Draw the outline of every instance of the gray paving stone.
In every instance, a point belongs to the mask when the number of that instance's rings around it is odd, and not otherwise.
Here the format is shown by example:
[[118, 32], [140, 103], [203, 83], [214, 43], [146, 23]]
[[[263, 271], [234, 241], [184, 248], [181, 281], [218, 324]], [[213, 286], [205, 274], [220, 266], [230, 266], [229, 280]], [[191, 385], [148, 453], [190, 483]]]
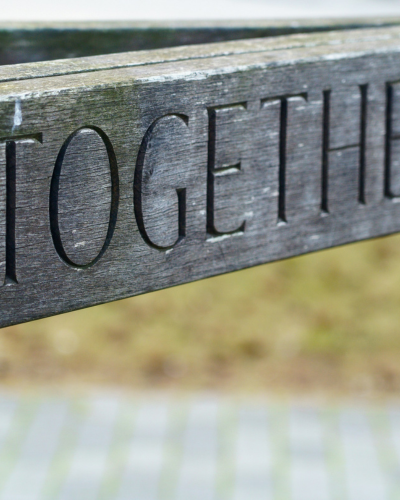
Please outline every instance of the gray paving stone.
[[398, 500], [400, 487], [400, 406], [340, 405], [334, 408], [327, 404], [283, 403], [278, 401], [249, 398], [237, 399], [204, 394], [181, 397], [165, 394], [147, 395], [96, 394], [86, 398], [41, 398], [34, 402], [31, 397], [0, 395], [0, 500], [286, 500]]

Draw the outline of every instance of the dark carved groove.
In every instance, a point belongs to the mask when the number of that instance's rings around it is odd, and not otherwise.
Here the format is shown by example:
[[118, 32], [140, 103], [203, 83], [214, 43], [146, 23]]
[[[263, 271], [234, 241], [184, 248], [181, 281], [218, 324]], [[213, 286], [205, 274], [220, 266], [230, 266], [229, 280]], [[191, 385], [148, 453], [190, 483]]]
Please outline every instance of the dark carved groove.
[[287, 98], [282, 98], [281, 101], [280, 128], [279, 162], [279, 184], [278, 207], [278, 221], [287, 223], [286, 216], [286, 154], [287, 132], [287, 126], [288, 104]]
[[164, 251], [171, 249], [183, 239], [186, 235], [186, 189], [177, 189], [178, 203], [178, 238], [171, 246], [161, 246], [154, 243], [150, 238], [145, 227], [143, 215], [142, 198], [143, 170], [146, 152], [155, 127], [163, 119], [167, 117], [176, 117], [182, 120], [188, 126], [189, 120], [188, 116], [181, 114], [168, 114], [156, 119], [147, 130], [140, 146], [137, 158], [135, 171], [133, 188], [134, 196], [134, 211], [139, 231], [143, 239], [150, 247]]
[[234, 165], [230, 165], [217, 168], [215, 166], [216, 136], [216, 109], [231, 108], [236, 106], [240, 106], [246, 109], [246, 103], [240, 103], [226, 106], [218, 106], [208, 109], [209, 122], [208, 145], [208, 157], [207, 180], [207, 233], [212, 236], [220, 236], [244, 232], [246, 224], [246, 220], [236, 229], [231, 231], [223, 232], [218, 231], [215, 226], [215, 219], [214, 214], [215, 206], [214, 185], [215, 177], [220, 173], [226, 170], [234, 168], [240, 171], [241, 167], [241, 161]]
[[325, 90], [323, 93], [323, 120], [322, 143], [322, 164], [321, 187], [321, 209], [323, 213], [328, 213], [328, 189], [329, 161], [328, 157], [329, 153], [329, 138], [330, 116], [330, 98], [331, 90]]
[[[116, 225], [119, 200], [119, 183], [117, 162], [114, 150], [110, 140], [103, 130], [98, 127], [92, 126], [85, 126], [78, 129], [70, 135], [64, 143], [58, 155], [52, 177], [50, 189], [49, 211], [50, 219], [50, 227], [53, 240], [54, 246], [60, 258], [69, 266], [80, 269], [85, 269], [93, 266], [101, 259], [110, 244]], [[63, 161], [69, 145], [74, 137], [83, 129], [88, 129], [92, 130], [98, 134], [106, 147], [110, 167], [111, 181], [111, 202], [108, 229], [104, 243], [99, 253], [93, 260], [86, 264], [80, 265], [73, 262], [66, 253], [62, 243], [59, 226], [58, 213], [59, 184]]]
[[16, 155], [17, 142], [25, 140], [35, 140], [42, 143], [42, 133], [30, 135], [23, 135], [6, 138], [0, 138], [0, 142], [5, 142], [6, 164], [6, 236], [5, 267], [5, 275], [4, 284], [17, 284], [16, 255], [16, 234], [15, 230], [16, 222]]
[[5, 284], [18, 283], [16, 273], [16, 245], [15, 234], [16, 212], [16, 145], [15, 141], [7, 141], [6, 144], [6, 256], [5, 279]]
[[308, 102], [308, 92], [303, 92], [301, 93], [296, 93], [273, 97], [261, 100], [261, 106], [268, 102], [279, 100], [281, 105], [280, 116], [279, 149], [279, 165], [278, 182], [279, 186], [278, 191], [278, 223], [287, 223], [286, 210], [286, 177], [287, 155], [287, 138], [288, 116], [288, 101], [292, 98], [301, 98]]
[[386, 126], [385, 149], [385, 161], [384, 184], [384, 196], [388, 198], [393, 198], [391, 190], [391, 150], [392, 128], [392, 118], [393, 96], [393, 88], [391, 84], [387, 84], [386, 91]]
[[367, 117], [368, 95], [368, 84], [363, 84], [365, 85], [360, 85], [361, 99], [361, 105], [360, 128], [360, 145], [359, 168], [359, 203], [366, 204], [365, 189], [366, 165], [366, 150], [367, 128]]

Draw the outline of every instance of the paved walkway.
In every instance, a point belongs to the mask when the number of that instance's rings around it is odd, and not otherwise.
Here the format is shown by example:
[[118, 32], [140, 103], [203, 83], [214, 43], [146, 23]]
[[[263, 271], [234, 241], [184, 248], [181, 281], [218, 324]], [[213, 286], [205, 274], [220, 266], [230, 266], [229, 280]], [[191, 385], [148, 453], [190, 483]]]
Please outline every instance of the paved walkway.
[[103, 394], [81, 399], [15, 397], [2, 394], [0, 398], [0, 500], [263, 500], [400, 500], [400, 404], [379, 407], [290, 404], [247, 399], [237, 400], [204, 395], [182, 398], [171, 398], [165, 395], [127, 397]]

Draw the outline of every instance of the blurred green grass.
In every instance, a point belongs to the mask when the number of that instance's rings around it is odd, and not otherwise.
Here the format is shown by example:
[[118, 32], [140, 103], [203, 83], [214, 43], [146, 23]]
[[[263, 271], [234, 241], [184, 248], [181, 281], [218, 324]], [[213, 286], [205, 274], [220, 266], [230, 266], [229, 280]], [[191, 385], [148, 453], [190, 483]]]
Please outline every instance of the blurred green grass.
[[0, 330], [0, 378], [3, 383], [67, 383], [120, 385], [138, 388], [153, 387], [170, 387], [188, 389], [216, 389], [255, 391], [354, 392], [372, 394], [400, 393], [400, 234], [386, 238], [350, 245], [259, 267], [113, 303]]

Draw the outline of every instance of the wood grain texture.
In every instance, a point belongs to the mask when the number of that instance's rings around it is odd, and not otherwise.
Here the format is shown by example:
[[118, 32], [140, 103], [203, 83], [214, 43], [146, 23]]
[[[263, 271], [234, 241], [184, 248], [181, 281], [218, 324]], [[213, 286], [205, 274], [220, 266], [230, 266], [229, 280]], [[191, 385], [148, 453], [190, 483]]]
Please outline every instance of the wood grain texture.
[[1, 326], [12, 324], [122, 298], [337, 245], [400, 231], [400, 146], [400, 27], [289, 36], [215, 44], [0, 68], [0, 267], [2, 271], [0, 291]]
[[379, 27], [399, 25], [400, 19], [395, 17], [370, 18], [363, 18], [278, 20], [207, 21], [182, 21], [122, 22], [20, 23], [0, 22], [0, 65], [110, 54], [131, 51], [168, 48], [177, 46], [238, 40], [261, 37], [271, 37], [283, 35], [372, 27]]

